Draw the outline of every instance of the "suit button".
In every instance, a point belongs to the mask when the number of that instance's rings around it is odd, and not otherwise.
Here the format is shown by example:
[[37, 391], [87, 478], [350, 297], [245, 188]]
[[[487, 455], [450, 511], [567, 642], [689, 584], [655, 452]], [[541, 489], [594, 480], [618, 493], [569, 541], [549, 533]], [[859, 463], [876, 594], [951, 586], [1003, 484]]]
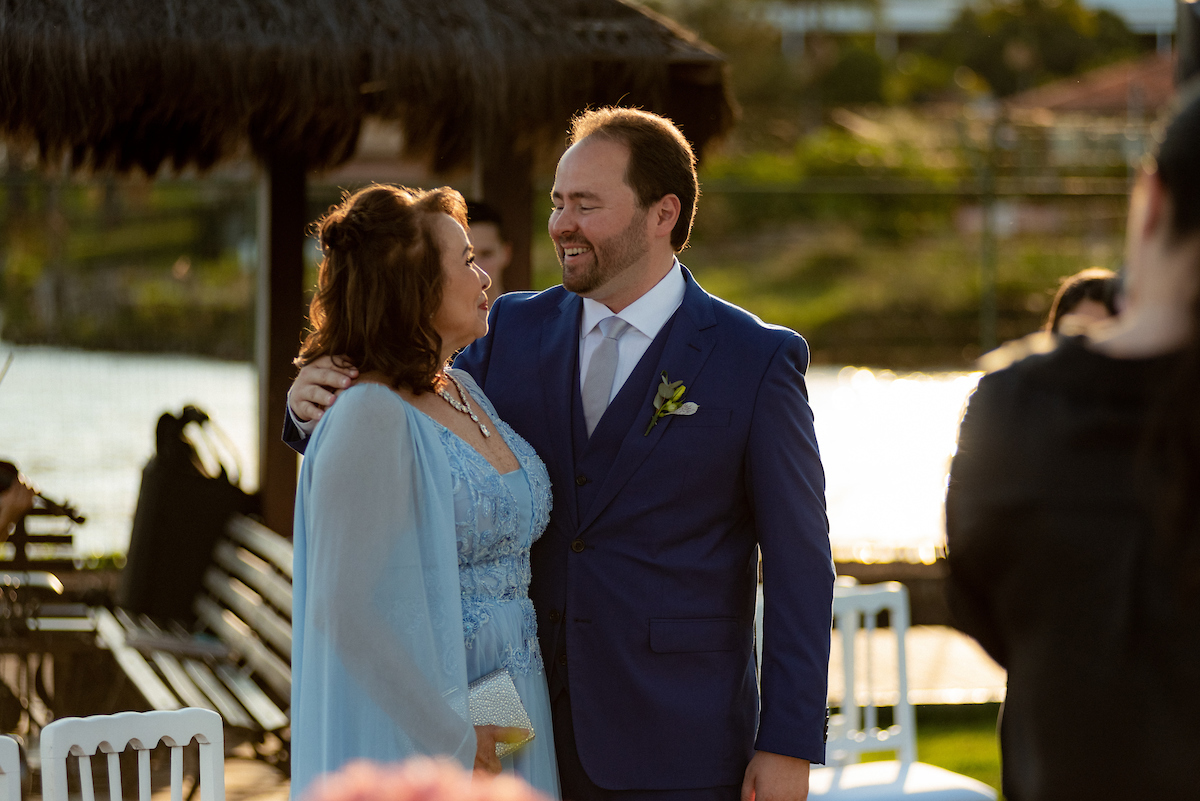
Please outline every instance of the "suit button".
[[556, 623], [559, 621], [560, 617], [558, 610], [552, 608], [548, 615], [549, 621], [552, 623]]
[[580, 553], [583, 552], [586, 546], [582, 539], [576, 539], [571, 542], [570, 546], [572, 551], [576, 553]]
[[567, 657], [565, 653], [559, 656], [557, 661], [560, 666], [565, 667], [567, 666]]
[[586, 475], [580, 474], [575, 479], [576, 484], [581, 487], [587, 484], [589, 480]]

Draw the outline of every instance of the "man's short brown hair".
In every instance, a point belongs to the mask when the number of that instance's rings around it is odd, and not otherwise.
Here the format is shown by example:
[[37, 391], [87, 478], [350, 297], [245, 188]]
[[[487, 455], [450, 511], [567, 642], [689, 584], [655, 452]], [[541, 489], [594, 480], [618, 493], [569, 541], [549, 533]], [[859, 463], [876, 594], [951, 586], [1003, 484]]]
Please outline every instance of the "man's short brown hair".
[[571, 121], [569, 141], [572, 145], [588, 137], [596, 137], [625, 144], [629, 151], [629, 160], [624, 179], [634, 192], [640, 207], [644, 209], [669, 194], [677, 195], [681, 203], [680, 216], [671, 234], [672, 248], [678, 252], [686, 246], [694, 219], [699, 190], [694, 152], [690, 144], [670, 119], [640, 109], [605, 107], [580, 113]]

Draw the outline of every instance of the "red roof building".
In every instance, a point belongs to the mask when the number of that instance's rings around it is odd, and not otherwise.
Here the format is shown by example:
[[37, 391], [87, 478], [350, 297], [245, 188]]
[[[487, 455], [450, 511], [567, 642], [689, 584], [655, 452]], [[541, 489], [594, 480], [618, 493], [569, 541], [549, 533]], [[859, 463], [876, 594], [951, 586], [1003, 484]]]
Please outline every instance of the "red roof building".
[[1173, 57], [1156, 54], [1145, 58], [1123, 62], [1096, 69], [1081, 75], [1053, 82], [1009, 97], [1004, 103], [1011, 109], [1033, 110], [1038, 109], [1058, 113], [1080, 113], [1107, 117], [1154, 116], [1168, 105], [1175, 93]]

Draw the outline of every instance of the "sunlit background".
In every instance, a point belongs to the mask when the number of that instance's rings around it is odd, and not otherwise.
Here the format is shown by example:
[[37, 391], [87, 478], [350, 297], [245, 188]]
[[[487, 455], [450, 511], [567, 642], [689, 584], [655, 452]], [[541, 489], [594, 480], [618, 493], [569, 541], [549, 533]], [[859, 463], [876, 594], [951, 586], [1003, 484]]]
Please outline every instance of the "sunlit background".
[[[881, 0], [877, 1], [651, 0], [650, 7], [691, 28], [725, 54], [743, 119], [722, 144], [707, 151], [700, 172], [704, 191], [690, 248], [680, 256], [706, 289], [805, 335], [814, 356], [808, 384], [827, 476], [832, 541], [838, 561], [932, 563], [942, 553], [945, 476], [963, 403], [978, 378], [974, 360], [992, 345], [1038, 329], [1059, 278], [1090, 266], [1120, 268], [1127, 187], [1153, 139], [1153, 123], [1171, 97], [1175, 10], [1172, 0]], [[257, 388], [253, 358], [258, 249], [256, 167], [249, 161], [224, 163], [206, 175], [70, 175], [38, 167], [36, 148], [0, 147], [0, 359], [15, 357], [0, 387], [0, 457], [14, 461], [52, 498], [72, 501], [90, 519], [76, 533], [80, 557], [123, 552], [158, 414], [192, 403], [209, 412], [235, 444], [247, 490], [257, 486]], [[355, 160], [335, 174], [311, 175], [307, 208], [313, 220], [346, 188], [370, 179], [385, 151], [393, 153], [387, 174], [412, 183], [450, 183], [470, 194], [471, 175], [435, 175], [394, 158], [398, 133], [367, 125]], [[557, 282], [557, 266], [538, 211], [534, 222], [533, 283], [540, 288]], [[536, 166], [538, 193], [549, 187], [553, 159]], [[310, 280], [318, 255], [308, 247]]]

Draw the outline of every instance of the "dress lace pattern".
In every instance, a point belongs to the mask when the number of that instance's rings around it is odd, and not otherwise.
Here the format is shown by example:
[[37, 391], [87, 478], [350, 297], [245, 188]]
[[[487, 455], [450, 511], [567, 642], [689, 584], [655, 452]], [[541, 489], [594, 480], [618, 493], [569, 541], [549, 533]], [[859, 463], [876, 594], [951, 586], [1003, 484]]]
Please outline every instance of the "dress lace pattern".
[[[464, 635], [467, 648], [471, 648], [480, 631], [496, 616], [514, 614], [504, 607], [516, 603], [521, 619], [522, 641], [506, 643], [502, 665], [515, 674], [530, 674], [544, 670], [537, 639], [536, 617], [528, 595], [530, 576], [530, 545], [542, 534], [548, 522], [552, 498], [547, 470], [530, 445], [495, 415], [495, 411], [468, 376], [463, 381], [477, 403], [485, 409], [524, 470], [532, 495], [532, 524], [522, 519], [517, 501], [499, 473], [479, 452], [451, 431], [439, 425], [441, 440], [449, 457], [454, 503]], [[456, 371], [461, 378], [466, 374]]]

